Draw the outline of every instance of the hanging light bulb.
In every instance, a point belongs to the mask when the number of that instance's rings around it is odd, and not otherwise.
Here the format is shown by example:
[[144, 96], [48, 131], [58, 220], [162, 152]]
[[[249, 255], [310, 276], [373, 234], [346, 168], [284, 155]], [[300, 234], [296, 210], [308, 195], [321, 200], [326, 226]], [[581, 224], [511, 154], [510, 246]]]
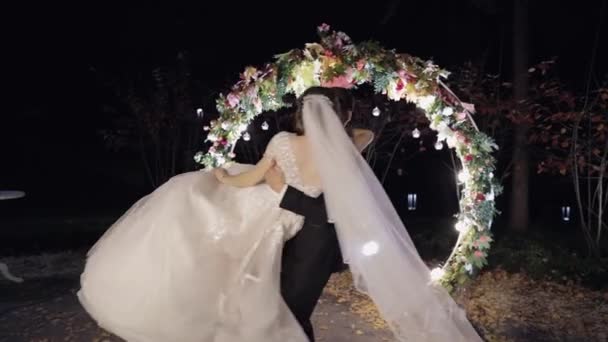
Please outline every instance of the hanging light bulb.
[[381, 112], [379, 108], [376, 106], [372, 111], [372, 115], [376, 117], [380, 116]]
[[203, 117], [204, 113], [202, 108], [198, 108], [196, 111], [198, 117], [201, 118]]
[[417, 138], [419, 138], [421, 133], [420, 132], [416, 127], [412, 132], [412, 134], [413, 138], [419, 139]]
[[403, 169], [399, 168], [398, 170], [397, 168], [397, 174], [398, 176], [402, 176], [403, 174]]
[[243, 140], [246, 141], [250, 141], [251, 137], [249, 133], [247, 132], [246, 131], [243, 135]]
[[436, 145], [434, 146], [436, 150], [442, 150], [443, 148], [443, 143], [442, 141], [438, 141], [434, 144]]
[[269, 129], [269, 124], [265, 121], [264, 121], [261, 126], [261, 129], [265, 131]]
[[436, 267], [438, 268], [434, 268], [430, 273], [431, 279], [432, 281], [436, 281], [440, 279], [444, 276], [445, 272], [442, 268]]

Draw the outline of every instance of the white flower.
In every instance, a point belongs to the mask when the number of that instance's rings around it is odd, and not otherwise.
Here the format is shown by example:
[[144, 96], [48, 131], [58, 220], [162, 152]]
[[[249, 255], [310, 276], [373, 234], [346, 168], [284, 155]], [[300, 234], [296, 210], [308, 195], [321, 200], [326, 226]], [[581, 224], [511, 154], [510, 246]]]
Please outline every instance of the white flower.
[[464, 267], [467, 272], [472, 273], [473, 269], [472, 264], [468, 263], [464, 265]]
[[428, 111], [433, 104], [434, 104], [436, 100], [436, 96], [432, 95], [428, 95], [421, 97], [417, 98], [417, 105], [421, 108], [426, 111]]
[[454, 112], [453, 108], [451, 107], [445, 107], [442, 112], [442, 115], [447, 116], [451, 116]]
[[454, 133], [452, 129], [444, 122], [440, 122], [437, 126], [436, 128], [438, 141], [442, 141], [446, 140], [446, 139], [454, 136]]
[[202, 160], [204, 155], [203, 152], [197, 152], [194, 157], [195, 162], [200, 163], [201, 163]]

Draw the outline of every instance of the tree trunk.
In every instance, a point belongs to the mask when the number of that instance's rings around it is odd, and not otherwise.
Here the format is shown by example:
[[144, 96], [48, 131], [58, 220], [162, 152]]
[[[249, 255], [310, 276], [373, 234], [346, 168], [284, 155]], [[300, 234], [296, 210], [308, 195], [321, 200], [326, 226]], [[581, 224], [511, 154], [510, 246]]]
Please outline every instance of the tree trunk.
[[[529, 159], [527, 143], [528, 127], [528, 123], [522, 122], [514, 126], [513, 171], [511, 200], [510, 221], [510, 229], [516, 231], [527, 231], [529, 220]], [[517, 104], [526, 98], [528, 90], [528, 56], [529, 52], [528, 43], [528, 0], [514, 0], [514, 14], [513, 45], [514, 53], [513, 57], [514, 79], [514, 96]]]

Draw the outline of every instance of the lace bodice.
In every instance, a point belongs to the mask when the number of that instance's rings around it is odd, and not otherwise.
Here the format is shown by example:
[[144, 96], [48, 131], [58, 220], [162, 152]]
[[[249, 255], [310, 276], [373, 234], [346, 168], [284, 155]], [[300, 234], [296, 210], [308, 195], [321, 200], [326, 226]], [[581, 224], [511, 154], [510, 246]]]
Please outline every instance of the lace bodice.
[[265, 155], [274, 158], [280, 168], [281, 168], [285, 175], [285, 180], [287, 184], [301, 191], [309, 196], [316, 197], [322, 193], [321, 189], [315, 186], [307, 185], [302, 181], [299, 170], [296, 163], [296, 158], [292, 148], [292, 145], [290, 140], [295, 134], [287, 132], [280, 132], [272, 138], [267, 147]]

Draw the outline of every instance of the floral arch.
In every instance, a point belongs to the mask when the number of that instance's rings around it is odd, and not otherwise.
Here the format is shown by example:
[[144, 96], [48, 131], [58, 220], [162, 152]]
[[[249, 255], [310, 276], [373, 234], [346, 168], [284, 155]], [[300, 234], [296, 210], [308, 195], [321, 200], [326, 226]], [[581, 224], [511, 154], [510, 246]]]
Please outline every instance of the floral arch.
[[292, 93], [298, 96], [311, 86], [336, 86], [348, 88], [367, 83], [373, 84], [375, 92], [384, 94], [393, 101], [406, 100], [423, 109], [432, 129], [437, 131], [437, 145], [445, 143], [455, 151], [461, 162], [461, 170], [457, 176], [461, 186], [460, 209], [455, 226], [459, 236], [452, 253], [443, 265], [431, 271], [431, 278], [451, 290], [458, 284], [467, 280], [487, 263], [486, 258], [492, 239], [490, 228], [496, 212], [494, 198], [502, 189], [493, 176], [495, 161], [491, 153], [497, 147], [491, 138], [478, 130], [471, 116], [474, 111], [473, 105], [463, 103], [441, 80], [450, 74], [431, 62], [383, 48], [375, 42], [353, 44], [350, 38], [342, 32], [331, 31], [329, 25], [324, 24], [318, 27], [321, 42], [306, 44], [305, 49], [297, 49], [275, 56], [275, 62], [268, 64], [262, 69], [248, 67], [241, 75], [241, 80], [234, 85], [227, 96], [222, 95], [217, 99], [218, 119], [211, 122], [207, 139], [214, 144], [206, 153], [198, 152], [194, 159], [208, 168], [218, 167], [234, 159], [234, 146], [240, 138], [249, 139], [248, 126], [255, 116], [265, 111], [274, 111], [286, 106], [282, 101], [283, 95]]

